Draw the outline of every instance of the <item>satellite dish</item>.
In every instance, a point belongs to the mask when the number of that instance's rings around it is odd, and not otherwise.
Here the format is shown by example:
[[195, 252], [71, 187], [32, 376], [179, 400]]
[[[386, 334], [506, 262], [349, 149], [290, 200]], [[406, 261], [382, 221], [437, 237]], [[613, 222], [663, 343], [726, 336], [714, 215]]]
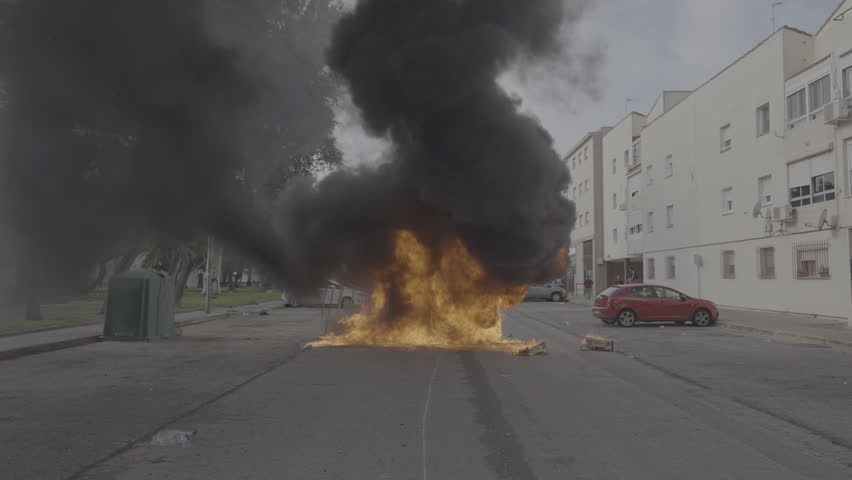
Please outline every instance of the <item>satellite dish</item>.
[[754, 218], [762, 217], [762, 205], [760, 201], [758, 201], [754, 206], [752, 212]]
[[828, 223], [827, 218], [828, 213], [827, 209], [823, 209], [823, 210], [820, 215], [817, 225], [818, 229], [822, 230], [824, 226]]

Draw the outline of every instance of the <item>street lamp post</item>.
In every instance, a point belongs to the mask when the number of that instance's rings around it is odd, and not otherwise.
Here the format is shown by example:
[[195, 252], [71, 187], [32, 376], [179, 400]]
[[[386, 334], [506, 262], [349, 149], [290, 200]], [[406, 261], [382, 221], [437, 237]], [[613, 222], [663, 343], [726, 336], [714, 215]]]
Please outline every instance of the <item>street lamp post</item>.
[[211, 276], [211, 271], [213, 247], [213, 240], [212, 236], [208, 236], [207, 257], [205, 270], [205, 313], [210, 314], [211, 312], [212, 287]]

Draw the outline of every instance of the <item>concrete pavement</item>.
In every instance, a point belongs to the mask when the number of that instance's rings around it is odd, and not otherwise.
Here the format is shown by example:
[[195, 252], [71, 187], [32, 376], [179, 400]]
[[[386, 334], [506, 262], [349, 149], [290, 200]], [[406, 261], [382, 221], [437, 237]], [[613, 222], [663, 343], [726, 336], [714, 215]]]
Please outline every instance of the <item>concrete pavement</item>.
[[272, 310], [268, 316], [233, 316], [185, 328], [182, 336], [168, 340], [143, 343], [106, 342], [0, 362], [0, 474], [2, 479], [65, 479], [130, 447], [169, 425], [254, 381], [300, 353], [303, 343], [317, 336], [322, 330], [316, 310]]
[[[85, 345], [97, 342], [103, 331], [103, 324], [91, 324], [76, 327], [64, 328], [0, 337], [0, 360], [6, 360], [28, 355], [42, 353]], [[281, 302], [276, 301], [257, 305], [251, 305], [233, 308], [216, 308], [208, 315], [202, 310], [176, 313], [175, 319], [178, 326], [183, 327], [234, 315], [256, 312], [261, 310], [282, 307]]]
[[[550, 356], [524, 358], [489, 352], [409, 351], [352, 348], [311, 350], [285, 358], [268, 353], [274, 342], [241, 346], [233, 356], [212, 353], [237, 340], [216, 340], [233, 328], [252, 336], [270, 326], [254, 323], [259, 317], [215, 321], [198, 328], [217, 328], [206, 336], [211, 350], [172, 352], [149, 365], [140, 357], [117, 370], [124, 375], [141, 368], [144, 381], [111, 378], [113, 390], [99, 386], [97, 364], [74, 366], [78, 354], [105, 344], [1, 363], [4, 385], [15, 384], [22, 373], [28, 377], [17, 407], [24, 413], [15, 431], [0, 430], [4, 445], [14, 445], [7, 461], [14, 478], [157, 479], [514, 479], [848, 479], [852, 473], [852, 419], [848, 414], [852, 358], [846, 349], [757, 337], [726, 329], [672, 326], [625, 329], [604, 326], [581, 307], [556, 304], [525, 304], [506, 314], [505, 331], [515, 337], [547, 340]], [[199, 435], [188, 448], [150, 447], [143, 434], [163, 428], [198, 429]], [[597, 333], [616, 339], [618, 353], [580, 352], [578, 342], [586, 333]], [[212, 387], [211, 365], [226, 368], [232, 361], [246, 369], [224, 389]], [[322, 329], [317, 312], [297, 322], [304, 334]], [[68, 420], [101, 404], [113, 405], [107, 419], [91, 414]], [[96, 456], [79, 447], [108, 433]], [[67, 405], [65, 398], [81, 380], [87, 394]], [[300, 311], [275, 312], [277, 322], [296, 321]], [[175, 402], [183, 390], [194, 391], [195, 402]], [[102, 360], [109, 364], [127, 352], [113, 352]], [[59, 408], [45, 422], [36, 414]], [[280, 342], [289, 345], [293, 338], [279, 330]], [[30, 440], [21, 444], [13, 441], [18, 433]], [[67, 427], [51, 430], [50, 422], [60, 422]], [[69, 461], [82, 453], [87, 461]], [[168, 373], [162, 383], [154, 373]], [[73, 426], [89, 434], [75, 435]]]

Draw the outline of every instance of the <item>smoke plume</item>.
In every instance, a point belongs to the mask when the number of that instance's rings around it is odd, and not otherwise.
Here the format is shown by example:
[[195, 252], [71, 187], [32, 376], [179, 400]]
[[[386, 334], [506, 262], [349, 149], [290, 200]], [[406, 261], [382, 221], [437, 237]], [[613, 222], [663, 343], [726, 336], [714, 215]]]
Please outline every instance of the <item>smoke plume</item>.
[[389, 136], [394, 144], [393, 161], [374, 170], [335, 173], [315, 187], [306, 182], [285, 193], [281, 226], [293, 269], [303, 278], [329, 275], [342, 262], [355, 271], [367, 271], [388, 263], [393, 232], [402, 228], [414, 231], [434, 250], [440, 250], [448, 238], [458, 235], [496, 281], [507, 286], [525, 284], [556, 275], [551, 266], [558, 251], [566, 245], [575, 219], [574, 206], [561, 195], [571, 178], [553, 148], [551, 138], [534, 119], [519, 113], [519, 105], [498, 85], [497, 78], [514, 60], [555, 54], [566, 8], [563, 0], [363, 0], [336, 26], [328, 58], [331, 68], [345, 78], [368, 130], [376, 136]]
[[[277, 272], [286, 287], [297, 289], [318, 285], [330, 276], [345, 275], [361, 281], [390, 263], [393, 237], [401, 228], [415, 232], [420, 241], [437, 252], [459, 237], [498, 285], [516, 286], [555, 276], [553, 260], [568, 241], [575, 218], [574, 208], [561, 194], [571, 180], [546, 131], [533, 119], [519, 113], [519, 104], [498, 85], [497, 78], [513, 61], [555, 55], [567, 15], [565, 0], [362, 0], [332, 29], [294, 30], [288, 41], [275, 39], [280, 28], [292, 33], [292, 19], [326, 2], [311, 0], [28, 0], [18, 4], [3, 40], [2, 78], [9, 97], [2, 115], [2, 197], [4, 226], [17, 235], [36, 275], [59, 282], [84, 275], [98, 256], [141, 238], [171, 236], [185, 239], [202, 232], [217, 235]], [[296, 182], [281, 195], [272, 221], [258, 213], [251, 187], [292, 151], [327, 134], [331, 127], [327, 90], [312, 91], [325, 61], [347, 84], [369, 132], [393, 140], [391, 159], [380, 167], [335, 172], [316, 185], [311, 179]], [[325, 60], [314, 53], [328, 44], [327, 33], [333, 34]]]

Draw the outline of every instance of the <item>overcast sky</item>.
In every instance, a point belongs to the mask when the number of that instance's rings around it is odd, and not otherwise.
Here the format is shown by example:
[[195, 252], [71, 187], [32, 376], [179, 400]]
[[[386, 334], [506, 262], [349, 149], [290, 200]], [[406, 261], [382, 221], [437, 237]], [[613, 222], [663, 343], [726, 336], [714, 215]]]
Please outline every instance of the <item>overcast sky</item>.
[[[646, 114], [662, 90], [692, 90], [771, 34], [772, 30], [770, 0], [597, 0], [574, 31], [567, 35], [565, 58], [560, 64], [528, 69], [524, 73], [511, 72], [502, 80], [503, 86], [524, 98], [524, 109], [536, 116], [553, 135], [558, 153], [564, 154], [588, 132], [605, 125], [614, 125], [626, 115], [626, 98], [635, 99], [628, 108]], [[787, 0], [775, 10], [777, 26], [788, 25], [814, 34], [841, 0]], [[380, 144], [368, 139], [359, 131], [357, 115], [343, 112], [339, 119], [343, 125], [338, 130], [339, 144], [350, 164], [374, 162]]]

